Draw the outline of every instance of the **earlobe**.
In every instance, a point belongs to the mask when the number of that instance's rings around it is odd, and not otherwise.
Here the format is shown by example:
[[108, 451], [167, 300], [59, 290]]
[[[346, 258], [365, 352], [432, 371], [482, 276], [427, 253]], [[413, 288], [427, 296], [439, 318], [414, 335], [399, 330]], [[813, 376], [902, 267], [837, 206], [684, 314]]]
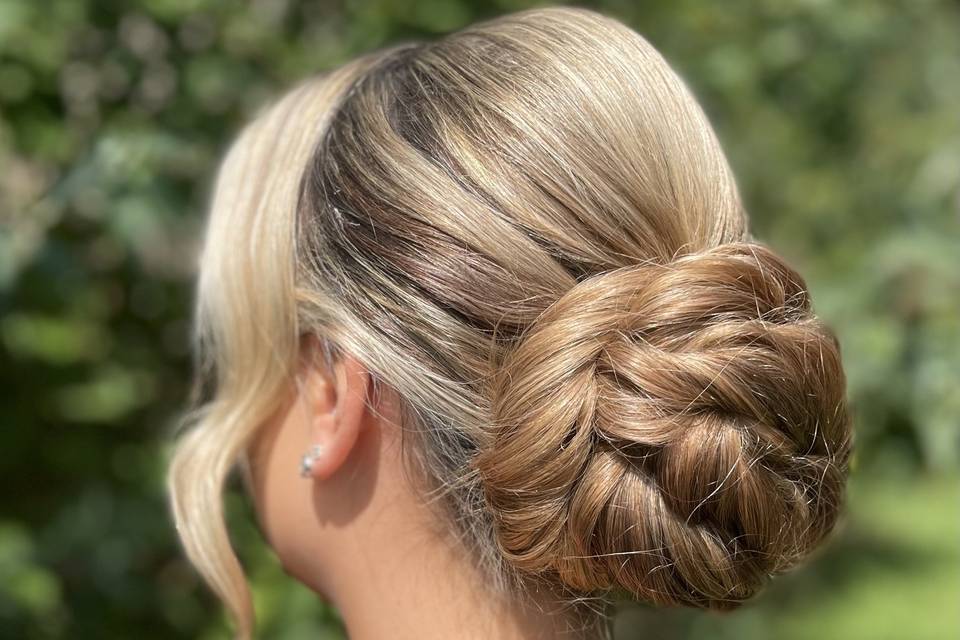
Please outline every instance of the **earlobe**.
[[306, 386], [311, 392], [309, 425], [311, 444], [301, 461], [300, 473], [304, 477], [323, 480], [333, 476], [343, 465], [353, 450], [365, 421], [369, 375], [365, 367], [350, 355], [343, 354], [333, 367], [333, 372], [317, 370], [310, 371], [309, 376], [322, 376]]

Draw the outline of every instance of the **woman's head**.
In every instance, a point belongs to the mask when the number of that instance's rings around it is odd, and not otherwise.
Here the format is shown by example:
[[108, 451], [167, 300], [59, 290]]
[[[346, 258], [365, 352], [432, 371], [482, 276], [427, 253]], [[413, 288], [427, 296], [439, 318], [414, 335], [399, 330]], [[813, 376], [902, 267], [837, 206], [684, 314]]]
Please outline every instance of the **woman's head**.
[[552, 584], [578, 598], [622, 590], [646, 601], [726, 608], [752, 595], [768, 575], [792, 565], [828, 533], [838, 513], [850, 447], [839, 345], [813, 314], [803, 278], [768, 249], [752, 241], [731, 172], [708, 121], [687, 87], [644, 39], [614, 20], [581, 9], [547, 9], [520, 13], [471, 27], [431, 43], [406, 45], [372, 54], [298, 87], [250, 125], [227, 156], [218, 181], [201, 263], [197, 324], [203, 376], [212, 380], [212, 398], [193, 414], [196, 424], [182, 439], [170, 473], [177, 521], [190, 557], [241, 618], [249, 614], [241, 572], [227, 542], [218, 495], [229, 470], [247, 451], [295, 377], [304, 335], [318, 337], [330, 363], [350, 358], [394, 399], [403, 417], [404, 453], [423, 492], [435, 492], [438, 517], [447, 519], [493, 584], [519, 590], [532, 583]]

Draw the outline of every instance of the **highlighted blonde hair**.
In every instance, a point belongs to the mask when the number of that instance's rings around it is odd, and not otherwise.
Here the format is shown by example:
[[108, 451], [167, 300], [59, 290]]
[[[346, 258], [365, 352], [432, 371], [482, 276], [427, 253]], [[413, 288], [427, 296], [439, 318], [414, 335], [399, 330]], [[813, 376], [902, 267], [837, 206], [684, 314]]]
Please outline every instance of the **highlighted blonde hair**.
[[300, 334], [316, 333], [336, 351], [350, 352], [401, 399], [411, 438], [405, 443], [454, 528], [495, 587], [521, 590], [532, 581], [547, 582], [579, 598], [624, 593], [654, 603], [727, 608], [752, 596], [770, 575], [794, 565], [830, 531], [840, 510], [850, 450], [850, 427], [839, 344], [813, 312], [805, 282], [783, 259], [751, 237], [733, 176], [716, 138], [691, 92], [647, 41], [614, 19], [581, 9], [540, 9], [480, 23], [434, 42], [407, 44], [367, 56], [298, 87], [256, 120], [231, 148], [219, 176], [201, 261], [196, 322], [200, 380], [213, 395], [190, 413], [170, 467], [169, 486], [177, 526], [189, 558], [233, 612], [243, 638], [254, 630], [249, 592], [223, 523], [222, 487], [293, 376]]

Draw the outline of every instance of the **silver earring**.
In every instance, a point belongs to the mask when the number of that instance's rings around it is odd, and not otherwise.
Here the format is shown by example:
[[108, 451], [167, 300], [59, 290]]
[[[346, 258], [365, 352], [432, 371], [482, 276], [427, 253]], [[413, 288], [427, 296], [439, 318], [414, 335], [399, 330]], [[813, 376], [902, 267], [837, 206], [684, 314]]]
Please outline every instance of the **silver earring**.
[[302, 457], [300, 467], [300, 476], [305, 478], [311, 476], [313, 465], [321, 453], [321, 449], [319, 445], [313, 445]]

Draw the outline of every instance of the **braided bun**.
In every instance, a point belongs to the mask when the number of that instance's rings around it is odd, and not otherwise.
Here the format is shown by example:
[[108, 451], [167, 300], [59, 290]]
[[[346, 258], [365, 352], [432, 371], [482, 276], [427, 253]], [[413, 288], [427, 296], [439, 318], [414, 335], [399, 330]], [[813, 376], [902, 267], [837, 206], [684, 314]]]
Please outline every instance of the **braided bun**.
[[623, 589], [636, 598], [656, 603], [727, 609], [754, 594], [769, 575], [790, 567], [832, 530], [842, 499], [851, 440], [839, 346], [833, 334], [813, 315], [804, 279], [767, 248], [756, 243], [731, 243], [665, 264], [635, 265], [604, 273], [578, 283], [544, 312], [505, 359], [491, 389], [493, 425], [492, 439], [476, 460], [503, 554], [523, 574], [552, 579], [579, 593]]

